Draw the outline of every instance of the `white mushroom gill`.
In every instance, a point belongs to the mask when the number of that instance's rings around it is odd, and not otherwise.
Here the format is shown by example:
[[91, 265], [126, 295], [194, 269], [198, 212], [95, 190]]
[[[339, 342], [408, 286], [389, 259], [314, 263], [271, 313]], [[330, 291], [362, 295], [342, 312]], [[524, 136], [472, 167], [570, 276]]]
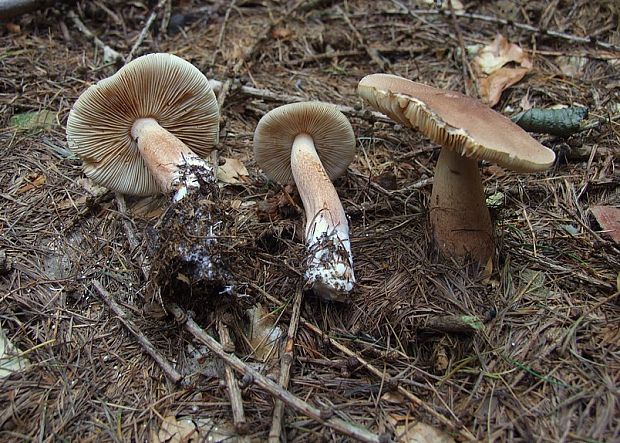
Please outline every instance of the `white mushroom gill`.
[[339, 300], [353, 289], [355, 282], [348, 224], [345, 212], [337, 193], [317, 154], [312, 137], [307, 134], [299, 134], [294, 139], [291, 155], [291, 164], [292, 172], [302, 200], [306, 214], [306, 242], [309, 255], [305, 274], [306, 284], [325, 299]]

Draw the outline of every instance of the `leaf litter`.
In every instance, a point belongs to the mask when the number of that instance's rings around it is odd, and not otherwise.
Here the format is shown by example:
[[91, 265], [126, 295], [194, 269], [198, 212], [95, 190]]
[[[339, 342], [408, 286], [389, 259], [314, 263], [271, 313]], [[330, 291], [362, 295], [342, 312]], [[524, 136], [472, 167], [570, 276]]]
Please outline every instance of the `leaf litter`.
[[[419, 421], [440, 431], [450, 430], [423, 408], [415, 406], [395, 386], [402, 387], [482, 441], [617, 440], [615, 387], [620, 383], [620, 343], [617, 333], [619, 256], [616, 244], [587, 208], [619, 205], [617, 153], [618, 137], [614, 51], [603, 51], [548, 35], [542, 36], [506, 25], [501, 33], [537, 65], [500, 97], [515, 110], [526, 96], [532, 106], [548, 108], [558, 103], [583, 104], [603, 119], [588, 129], [561, 140], [543, 135], [539, 139], [558, 153], [558, 162], [549, 173], [522, 175], [482, 169], [487, 196], [503, 194], [501, 205], [493, 208], [498, 246], [489, 285], [454, 262], [437, 260], [426, 222], [430, 186], [408, 187], [432, 176], [437, 148], [411, 130], [359, 115], [351, 118], [358, 140], [358, 157], [336, 184], [352, 226], [352, 247], [360, 283], [348, 305], [328, 305], [306, 296], [294, 349], [290, 392], [351, 422], [396, 437], [398, 426]], [[0, 249], [12, 263], [0, 278], [1, 325], [18, 349], [28, 350], [29, 366], [2, 379], [0, 437], [8, 439], [38, 439], [42, 432], [68, 439], [144, 441], [159, 433], [165, 418], [197, 427], [233, 422], [220, 368], [208, 352], [192, 355], [200, 346], [164, 313], [149, 315], [140, 257], [148, 253], [148, 237], [161, 214], [161, 200], [128, 198], [126, 215], [120, 212], [113, 194], [92, 192], [83, 185], [79, 161], [67, 151], [63, 126], [71, 105], [85, 86], [111, 74], [118, 68], [103, 62], [101, 52], [66, 19], [69, 6], [62, 5], [19, 18], [20, 34], [1, 33], [0, 152], [7, 165], [0, 170]], [[360, 108], [354, 87], [362, 76], [376, 71], [342, 12], [397, 74], [440, 87], [462, 90], [466, 80], [456, 53], [455, 24], [445, 12], [405, 10], [395, 2], [358, 2], [345, 6], [325, 2], [291, 13], [285, 3], [268, 6], [240, 1], [226, 14], [229, 4], [172, 3], [172, 13], [187, 16], [180, 33], [165, 34], [166, 7], [161, 9], [137, 54], [169, 50], [193, 62], [211, 78], [225, 80], [253, 41], [260, 41], [258, 48], [243, 65], [223, 106], [225, 135], [219, 148], [224, 156], [242, 161], [247, 171], [222, 191], [233, 226], [229, 254], [251, 305], [261, 303], [275, 326], [286, 329], [292, 313], [285, 302], [300, 283], [302, 215], [294, 189], [286, 190], [270, 182], [251, 159], [251, 135], [260, 116], [282, 102], [272, 97], [301, 96]], [[562, 3], [525, 2], [505, 16], [510, 20], [575, 30], [598, 29], [597, 41], [613, 41], [614, 13], [607, 3], [579, 2], [575, 7]], [[102, 1], [81, 5], [75, 12], [107, 44], [126, 55], [144, 25], [146, 9], [136, 3]], [[92, 279], [98, 279], [181, 374], [189, 374], [190, 386], [171, 386], [158, 367], [93, 293]], [[251, 439], [267, 439], [274, 400], [248, 380], [239, 379]], [[289, 409], [282, 423], [289, 441], [349, 441], [319, 423]], [[204, 329], [217, 336], [213, 322], [222, 316], [229, 322], [238, 355], [259, 368], [248, 344], [247, 318], [236, 318], [237, 312], [213, 313], [200, 320]], [[44, 131], [17, 130], [8, 124], [11, 116], [45, 109], [58, 111], [58, 122]], [[493, 22], [456, 18], [466, 47], [494, 40], [498, 30]], [[468, 334], [424, 329], [431, 320], [452, 316], [480, 319], [485, 327]], [[557, 56], [589, 56], [578, 83], [559, 72]], [[466, 5], [467, 11], [500, 18], [507, 13], [494, 2]], [[329, 341], [334, 339], [385, 375], [378, 377]], [[561, 154], [574, 146], [591, 148], [586, 159], [574, 160]], [[272, 92], [261, 97], [242, 95], [235, 83]], [[395, 189], [384, 189], [372, 180], [389, 170]], [[282, 20], [275, 28], [295, 30], [293, 34], [271, 39], [273, 21]], [[18, 189], [42, 174], [46, 180], [22, 193]], [[129, 245], [125, 223], [132, 225], [139, 246]], [[499, 69], [526, 69], [515, 60]], [[564, 226], [574, 226], [580, 233], [572, 236]]]

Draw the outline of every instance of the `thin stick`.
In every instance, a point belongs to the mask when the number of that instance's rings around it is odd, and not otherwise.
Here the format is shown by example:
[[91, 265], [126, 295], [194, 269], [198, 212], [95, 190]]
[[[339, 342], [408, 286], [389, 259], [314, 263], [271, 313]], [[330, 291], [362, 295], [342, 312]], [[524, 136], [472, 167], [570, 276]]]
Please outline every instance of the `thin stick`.
[[[460, 50], [463, 78], [466, 95], [477, 97], [478, 95], [477, 91], [478, 87], [475, 83], [475, 77], [472, 73], [471, 67], [469, 63], [461, 30], [456, 17], [454, 8], [452, 4], [452, 0], [448, 0], [448, 4], [450, 13], [450, 17], [456, 34]], [[475, 87], [476, 91], [472, 91], [476, 94], [472, 96], [471, 86]]]
[[340, 13], [347, 25], [351, 30], [354, 34], [359, 43], [364, 49], [367, 54], [371, 59], [379, 68], [382, 71], [384, 71], [386, 67], [386, 63], [380, 56], [376, 49], [371, 49], [368, 45], [364, 38], [357, 29], [352, 23], [347, 13], [338, 6], [336, 9]]
[[[303, 294], [301, 287], [299, 287], [295, 294], [292, 314], [289, 326], [287, 339], [281, 359], [281, 367], [279, 381], [280, 387], [287, 390], [290, 379], [290, 371], [294, 358], [294, 343], [300, 316], [302, 296]], [[271, 430], [269, 434], [269, 443], [279, 443], [282, 431], [282, 422], [284, 414], [284, 403], [279, 399], [275, 401]]]
[[[265, 89], [261, 89], [248, 86], [241, 86], [238, 90], [243, 94], [265, 100], [269, 100], [287, 103], [293, 103], [307, 101], [306, 97], [275, 93], [275, 92]], [[379, 121], [395, 124], [397, 123], [390, 119], [382, 113], [366, 110], [364, 111], [356, 109], [352, 107], [340, 105], [334, 105], [339, 110], [345, 114], [368, 120], [373, 119]], [[223, 88], [225, 83], [212, 79], [208, 81], [215, 92], [219, 91]]]
[[[497, 17], [459, 11], [455, 11], [456, 18], [464, 18], [472, 20], [477, 20], [500, 25], [511, 26], [529, 32], [540, 35], [545, 35], [555, 38], [588, 45], [593, 45], [607, 50], [620, 51], [620, 45], [600, 41], [592, 37], [579, 37], [574, 35], [552, 30], [543, 29], [530, 25], [516, 22], [506, 19]], [[409, 9], [403, 4], [395, 0], [391, 0], [403, 10], [391, 13], [416, 16], [421, 15], [442, 15], [446, 16], [450, 15], [450, 11], [438, 10], [421, 10]]]
[[107, 45], [94, 34], [78, 17], [73, 10], [70, 10], [67, 15], [73, 22], [77, 29], [81, 32], [87, 37], [93, 40], [94, 44], [98, 47], [103, 50], [104, 61], [115, 61], [119, 60], [123, 58], [121, 54]]
[[[263, 42], [267, 40], [270, 34], [275, 27], [281, 23], [290, 15], [295, 12], [298, 8], [304, 4], [306, 0], [298, 0], [296, 4], [290, 9], [264, 29], [262, 33], [256, 38], [248, 49], [244, 51], [241, 57], [235, 64], [232, 70], [231, 78], [227, 79], [224, 83], [217, 98], [221, 110], [230, 90], [230, 87], [234, 78], [237, 78], [243, 66], [246, 62], [254, 57], [255, 52], [259, 49]], [[222, 39], [227, 19], [228, 20], [230, 8], [234, 8], [234, 0], [227, 11], [224, 22], [220, 31], [220, 37]]]
[[183, 376], [173, 368], [171, 364], [159, 353], [150, 341], [138, 328], [124, 311], [112, 298], [99, 281], [95, 279], [92, 284], [99, 294], [101, 298], [115, 314], [119, 320], [145, 350], [161, 368], [166, 376], [174, 383], [179, 385], [183, 380]]
[[[455, 430], [464, 438], [469, 441], [475, 441], [476, 439], [460, 422], [456, 424], [434, 409], [402, 386], [398, 385], [398, 391], [408, 399], [414, 406], [422, 408], [436, 419], [451, 429]], [[378, 377], [383, 380], [386, 374], [368, 362], [356, 353], [324, 333], [316, 326], [301, 317], [300, 321], [303, 326], [323, 339], [329, 340], [330, 344], [345, 354], [356, 359], [359, 364]], [[251, 286], [272, 302], [281, 307], [284, 304], [279, 300], [253, 283]]]
[[364, 442], [373, 443], [379, 443], [384, 440], [377, 435], [360, 426], [332, 416], [333, 412], [322, 411], [292, 394], [248, 365], [233, 354], [226, 353], [221, 344], [206, 333], [203, 329], [184, 313], [184, 311], [175, 304], [167, 304], [167, 308], [179, 323], [184, 323], [185, 327], [193, 336], [204, 344], [208, 349], [241, 374], [251, 377], [256, 384], [273, 396], [281, 400], [289, 406], [324, 425], [329, 427], [343, 434]]
[[[243, 442], [249, 443], [249, 438], [245, 435], [248, 431], [248, 424], [245, 417], [242, 397], [238, 382], [233, 370], [230, 366], [226, 366], [225, 371], [225, 380], [227, 385], [233, 416], [233, 421], [236, 431], [243, 436], [239, 439]], [[217, 323], [218, 334], [224, 351], [230, 352], [234, 352], [234, 344], [230, 336], [230, 332], [227, 325], [226, 326], [222, 320], [218, 320]]]
[[122, 217], [122, 222], [125, 233], [127, 237], [132, 256], [136, 250], [137, 252], [141, 270], [145, 279], [148, 279], [150, 272], [150, 268], [148, 263], [141, 251], [139, 250], [140, 243], [137, 238], [134, 231], [133, 226], [128, 217], [127, 214], [126, 202], [122, 193], [115, 193], [115, 196], [118, 210]]
[[125, 59], [125, 63], [129, 63], [132, 59], [135, 52], [143, 42], [155, 19], [159, 11], [164, 5], [168, 0], [160, 0], [153, 9], [144, 26], [126, 58]]

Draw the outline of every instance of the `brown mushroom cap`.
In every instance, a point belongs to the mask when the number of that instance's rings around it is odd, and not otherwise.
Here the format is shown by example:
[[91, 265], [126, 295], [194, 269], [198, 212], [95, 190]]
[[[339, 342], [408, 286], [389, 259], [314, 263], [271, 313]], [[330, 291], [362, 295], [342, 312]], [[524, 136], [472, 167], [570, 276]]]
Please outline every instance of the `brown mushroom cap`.
[[103, 186], [118, 192], [137, 195], [147, 195], [159, 192], [159, 187], [153, 178], [139, 152], [137, 143], [131, 137], [132, 126], [138, 118], [153, 118], [165, 129], [177, 137], [200, 156], [206, 157], [217, 143], [219, 128], [219, 110], [216, 98], [206, 77], [190, 63], [172, 54], [158, 53], [140, 57], [127, 64], [111, 77], [102, 80], [91, 86], [79, 97], [69, 115], [67, 126], [67, 137], [69, 148], [83, 160], [85, 174]]
[[300, 134], [307, 134], [312, 137], [317, 152], [328, 176], [332, 180], [342, 174], [355, 156], [356, 139], [352, 128], [347, 118], [334, 106], [326, 103], [316, 102], [302, 102], [285, 105], [274, 109], [262, 117], [257, 126], [254, 136], [254, 153], [257, 162], [269, 177], [281, 183], [289, 183], [294, 181], [291, 169], [291, 148], [296, 137]]
[[470, 158], [490, 161], [510, 170], [521, 172], [532, 172], [544, 170], [550, 167], [556, 158], [554, 152], [537, 141], [521, 128], [510, 120], [477, 100], [457, 92], [441, 90], [396, 76], [387, 74], [372, 74], [363, 78], [358, 85], [358, 94], [372, 106], [396, 121], [420, 131], [434, 142]]

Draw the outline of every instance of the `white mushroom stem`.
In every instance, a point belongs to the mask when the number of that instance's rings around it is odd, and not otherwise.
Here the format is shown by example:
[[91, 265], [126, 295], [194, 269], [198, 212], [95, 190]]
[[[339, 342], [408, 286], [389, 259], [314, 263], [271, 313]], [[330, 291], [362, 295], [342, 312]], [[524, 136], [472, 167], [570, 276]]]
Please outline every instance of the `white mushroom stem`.
[[445, 256], [469, 257], [484, 266], [493, 254], [493, 227], [486, 201], [477, 161], [463, 156], [447, 148], [442, 148], [436, 167], [430, 209], [430, 220], [436, 243], [441, 253]]
[[347, 218], [337, 193], [317, 154], [312, 137], [307, 134], [300, 134], [294, 139], [291, 155], [292, 173], [303, 203], [306, 216], [306, 242], [309, 253], [307, 269], [305, 275], [307, 285], [311, 286], [314, 292], [326, 299], [340, 300], [353, 289], [355, 281]]
[[132, 138], [136, 141], [139, 150], [149, 170], [164, 193], [175, 191], [174, 202], [182, 199], [190, 189], [196, 189], [200, 186], [196, 171], [200, 171], [204, 175], [210, 176], [210, 180], [215, 180], [213, 168], [203, 159], [196, 154], [184, 143], [174, 135], [161, 126], [155, 119], [149, 118], [137, 119], [132, 128]]

